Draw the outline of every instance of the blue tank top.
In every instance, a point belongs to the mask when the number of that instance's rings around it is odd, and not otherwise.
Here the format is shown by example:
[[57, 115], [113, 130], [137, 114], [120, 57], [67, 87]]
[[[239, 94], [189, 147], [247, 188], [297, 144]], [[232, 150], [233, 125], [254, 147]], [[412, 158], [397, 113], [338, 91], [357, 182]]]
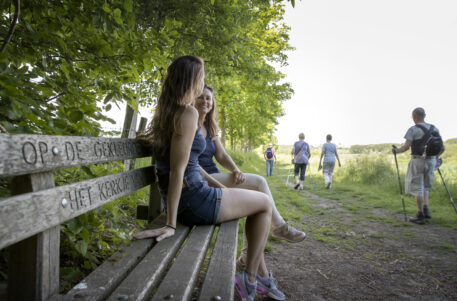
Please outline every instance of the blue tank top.
[[[200, 125], [195, 134], [190, 153], [189, 160], [184, 173], [184, 178], [188, 178], [197, 181], [203, 180], [203, 177], [201, 173], [199, 164], [198, 159], [200, 155], [206, 148], [206, 143], [204, 137], [200, 133]], [[165, 155], [166, 156], [161, 157], [157, 156], [156, 161], [156, 166], [159, 185], [159, 189], [162, 195], [165, 196], [167, 195], [169, 183], [170, 163], [170, 150], [168, 150]]]
[[220, 173], [220, 171], [216, 165], [213, 160], [213, 157], [216, 151], [216, 148], [214, 142], [208, 134], [205, 140], [206, 142], [206, 147], [205, 149], [198, 158], [200, 166], [209, 174], [218, 173]]

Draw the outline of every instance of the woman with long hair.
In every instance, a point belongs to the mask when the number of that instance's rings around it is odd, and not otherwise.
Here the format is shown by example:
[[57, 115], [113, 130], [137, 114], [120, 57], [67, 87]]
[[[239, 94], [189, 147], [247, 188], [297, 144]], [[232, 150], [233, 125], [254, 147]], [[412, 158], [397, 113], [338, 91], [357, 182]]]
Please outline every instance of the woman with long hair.
[[[264, 177], [256, 174], [242, 173], [223, 146], [218, 137], [218, 130], [216, 118], [216, 103], [212, 87], [205, 84], [203, 92], [196, 100], [195, 106], [199, 114], [199, 119], [200, 133], [206, 138], [206, 147], [203, 153], [199, 157], [199, 163], [202, 168], [215, 179], [227, 187], [233, 187], [259, 191], [268, 195], [272, 206], [272, 233], [273, 237], [286, 240], [293, 243], [302, 241], [306, 237], [305, 233], [296, 229], [288, 224], [279, 213], [275, 205], [274, 200], [268, 185]], [[242, 267], [245, 265], [247, 252], [247, 242], [244, 238], [241, 255], [237, 262], [238, 267]], [[231, 173], [221, 173], [213, 160], [213, 158], [226, 169]]]
[[267, 294], [277, 300], [285, 300], [284, 294], [277, 289], [275, 279], [269, 273], [264, 260], [264, 250], [269, 231], [271, 216], [271, 202], [266, 194], [245, 189], [227, 188], [207, 174], [198, 164], [198, 157], [205, 148], [205, 139], [200, 133], [197, 110], [193, 107], [195, 99], [202, 93], [204, 85], [204, 64], [201, 58], [193, 56], [184, 56], [175, 60], [168, 68], [157, 104], [155, 114], [145, 134], [139, 138], [151, 146], [155, 155], [159, 188], [162, 197], [166, 204], [167, 219], [164, 227], [142, 231], [133, 236], [138, 239], [153, 237], [158, 241], [174, 235], [177, 221], [185, 225], [216, 224], [247, 216], [245, 230], [249, 245], [247, 256], [246, 269], [235, 275], [235, 287], [243, 300], [253, 300], [257, 291]]

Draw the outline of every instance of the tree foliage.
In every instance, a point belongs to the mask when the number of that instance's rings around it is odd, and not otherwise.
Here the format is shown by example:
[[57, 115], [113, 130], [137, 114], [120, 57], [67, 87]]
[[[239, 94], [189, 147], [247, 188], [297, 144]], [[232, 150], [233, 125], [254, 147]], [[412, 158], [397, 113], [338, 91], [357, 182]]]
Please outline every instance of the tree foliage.
[[119, 0], [101, 1], [86, 0], [53, 1], [37, 0], [21, 1], [19, 18], [9, 43], [5, 43], [17, 10], [14, 1], [1, 0], [0, 43], [7, 44], [0, 56], [0, 123], [10, 132], [88, 135], [98, 135], [101, 121], [113, 121], [106, 117], [106, 112], [116, 105], [126, 102], [133, 107], [138, 103], [153, 105], [155, 101], [164, 71], [173, 58], [186, 54], [199, 55], [205, 59], [208, 83], [214, 86], [217, 96], [222, 137], [231, 140], [232, 144], [256, 146], [271, 136], [277, 120], [282, 114], [282, 102], [290, 98], [292, 90], [289, 84], [283, 82], [283, 75], [272, 67], [272, 63], [282, 65], [287, 63], [286, 51], [291, 49], [288, 43], [288, 27], [282, 23], [284, 8], [280, 1], [246, 0], [242, 1], [168, 0], [146, 1]]

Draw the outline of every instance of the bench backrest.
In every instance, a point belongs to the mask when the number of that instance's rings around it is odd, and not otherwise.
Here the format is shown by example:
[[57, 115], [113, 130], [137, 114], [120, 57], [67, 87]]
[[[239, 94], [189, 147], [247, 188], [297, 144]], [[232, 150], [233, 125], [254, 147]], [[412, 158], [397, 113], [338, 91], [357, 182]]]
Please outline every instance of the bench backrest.
[[[0, 134], [0, 177], [12, 177], [11, 197], [0, 199], [0, 249], [10, 246], [9, 252], [8, 293], [10, 299], [44, 300], [58, 292], [59, 249], [60, 241], [60, 224], [68, 220], [135, 191], [148, 185], [155, 184], [155, 169], [153, 165], [146, 167], [61, 186], [55, 187], [53, 171], [64, 168], [84, 166], [98, 163], [134, 159], [151, 156], [151, 152], [134, 139], [118, 138], [107, 138], [14, 134]], [[156, 205], [155, 211], [160, 212], [160, 202], [149, 200]], [[24, 287], [32, 288], [32, 292], [24, 293]], [[151, 190], [151, 197], [158, 193]]]

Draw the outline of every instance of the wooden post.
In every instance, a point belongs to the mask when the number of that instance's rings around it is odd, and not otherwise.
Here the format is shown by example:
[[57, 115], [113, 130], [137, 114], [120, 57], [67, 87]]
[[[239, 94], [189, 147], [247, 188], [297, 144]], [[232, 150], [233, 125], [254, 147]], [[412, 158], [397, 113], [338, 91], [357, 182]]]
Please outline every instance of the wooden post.
[[147, 118], [143, 117], [141, 117], [138, 129], [137, 134], [143, 132], [145, 130], [147, 123]]
[[148, 221], [151, 221], [162, 213], [163, 209], [161, 197], [161, 195], [158, 188], [158, 182], [156, 174], [155, 163], [155, 159], [153, 156], [151, 164], [154, 165], [154, 174], [155, 178], [154, 182], [150, 185], [150, 195], [148, 211]]
[[[59, 264], [60, 232], [60, 225], [59, 225], [24, 240], [9, 247], [8, 278], [8, 300], [35, 300], [39, 301], [48, 299], [59, 292]], [[52, 172], [44, 172], [35, 174], [19, 176], [13, 178], [11, 191], [13, 195], [43, 190], [54, 187], [54, 177]]]
[[[121, 138], [135, 138], [136, 136], [137, 115], [138, 115], [136, 111], [127, 104], [126, 107], [126, 113], [124, 121], [123, 129], [121, 134]], [[124, 162], [124, 166], [125, 170], [130, 170], [134, 168], [134, 164], [132, 164], [131, 160], [125, 160]]]

